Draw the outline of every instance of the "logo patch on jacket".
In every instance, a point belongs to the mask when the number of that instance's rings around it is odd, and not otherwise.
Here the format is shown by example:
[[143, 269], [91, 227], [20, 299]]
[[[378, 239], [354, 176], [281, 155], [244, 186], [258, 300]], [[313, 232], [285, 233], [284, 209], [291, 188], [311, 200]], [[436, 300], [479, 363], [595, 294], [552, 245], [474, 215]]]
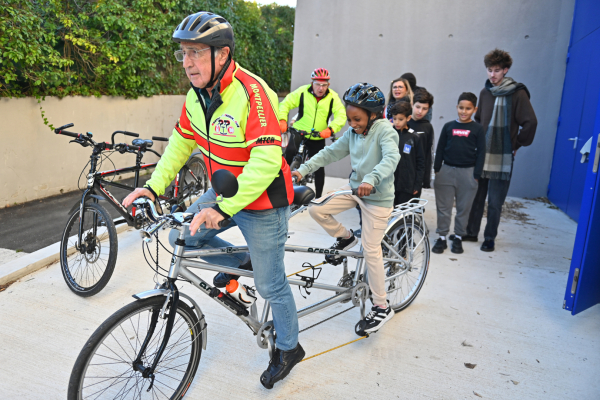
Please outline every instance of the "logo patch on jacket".
[[453, 129], [453, 136], [457, 136], [468, 137], [470, 133], [470, 130]]
[[218, 135], [224, 136], [235, 137], [235, 132], [236, 128], [240, 128], [239, 124], [234, 117], [228, 114], [222, 114], [221, 116], [216, 118], [211, 124], [213, 128], [213, 132]]

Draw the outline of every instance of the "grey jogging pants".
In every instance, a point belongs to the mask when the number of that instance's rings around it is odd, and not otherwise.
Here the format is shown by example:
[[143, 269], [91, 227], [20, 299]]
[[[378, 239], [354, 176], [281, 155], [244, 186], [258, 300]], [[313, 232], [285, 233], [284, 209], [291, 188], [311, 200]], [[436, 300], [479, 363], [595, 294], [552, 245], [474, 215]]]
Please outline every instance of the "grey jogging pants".
[[437, 227], [436, 232], [441, 236], [445, 236], [449, 233], [453, 206], [456, 198], [456, 213], [454, 227], [454, 232], [456, 235], [463, 236], [467, 233], [466, 229], [470, 211], [475, 196], [477, 192], [478, 184], [473, 175], [474, 168], [460, 168], [449, 166], [444, 164], [435, 176], [434, 186], [437, 211]]

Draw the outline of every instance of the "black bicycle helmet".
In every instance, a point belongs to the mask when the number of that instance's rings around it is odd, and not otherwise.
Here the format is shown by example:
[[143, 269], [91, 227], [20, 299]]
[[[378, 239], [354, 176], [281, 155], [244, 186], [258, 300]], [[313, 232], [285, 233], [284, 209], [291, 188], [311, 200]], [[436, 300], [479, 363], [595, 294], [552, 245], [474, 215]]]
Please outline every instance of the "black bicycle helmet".
[[200, 43], [215, 47], [229, 47], [231, 56], [233, 54], [235, 45], [233, 29], [227, 20], [216, 14], [209, 12], [201, 11], [185, 18], [177, 27], [173, 33], [172, 40], [179, 43], [185, 41]]
[[344, 94], [343, 99], [346, 105], [346, 106], [351, 105], [367, 110], [369, 112], [377, 114], [383, 112], [385, 105], [385, 97], [382, 91], [377, 87], [368, 83], [357, 83], [349, 88]]

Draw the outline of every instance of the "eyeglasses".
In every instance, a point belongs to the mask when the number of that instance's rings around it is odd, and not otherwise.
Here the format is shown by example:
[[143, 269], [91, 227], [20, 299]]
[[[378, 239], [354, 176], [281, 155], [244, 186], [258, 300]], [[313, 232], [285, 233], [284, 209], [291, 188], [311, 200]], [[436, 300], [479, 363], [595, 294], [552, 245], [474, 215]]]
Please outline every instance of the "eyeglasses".
[[329, 83], [321, 83], [313, 82], [314, 85], [320, 88], [327, 88], [329, 85]]
[[191, 49], [183, 50], [178, 50], [174, 52], [175, 57], [178, 62], [183, 62], [183, 61], [185, 57], [186, 56], [192, 60], [196, 60], [200, 57], [200, 53], [202, 52], [210, 49], [210, 47], [200, 50]]

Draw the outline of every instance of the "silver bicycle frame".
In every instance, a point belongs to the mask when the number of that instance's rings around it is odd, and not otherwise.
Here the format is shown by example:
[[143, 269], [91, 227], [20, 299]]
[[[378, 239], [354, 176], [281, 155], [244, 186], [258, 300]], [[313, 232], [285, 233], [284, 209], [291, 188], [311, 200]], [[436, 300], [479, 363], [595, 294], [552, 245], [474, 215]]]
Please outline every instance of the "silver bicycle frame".
[[[185, 250], [184, 246], [176, 244], [168, 275], [170, 279], [182, 278], [190, 282], [194, 286], [215, 300], [213, 286], [189, 270], [194, 268], [217, 272], [222, 272], [254, 279], [254, 272], [210, 263], [201, 260], [191, 259], [217, 255], [241, 253], [249, 252], [248, 246], [234, 246], [201, 250]], [[333, 296], [298, 310], [298, 319], [340, 302], [351, 300], [355, 306], [360, 306], [363, 319], [366, 299], [362, 302], [356, 298], [356, 290], [360, 287], [359, 280], [361, 275], [366, 276], [366, 268], [363, 260], [362, 245], [359, 252], [351, 251], [333, 250], [324, 248], [290, 245], [285, 245], [285, 251], [324, 255], [333, 254], [356, 259], [357, 263], [351, 288], [314, 282], [308, 283], [300, 279], [288, 279], [289, 284], [303, 287], [307, 287], [335, 292]], [[249, 308], [248, 315], [238, 315], [237, 310], [232, 309], [222, 302], [219, 303], [242, 320], [258, 338], [260, 347], [260, 335], [269, 322], [270, 303], [265, 301], [260, 317], [256, 304]], [[407, 216], [421, 215], [420, 223], [424, 224], [422, 213], [427, 200], [417, 199], [419, 203], [412, 204], [406, 203], [400, 205], [392, 212], [389, 227], [400, 218], [404, 218], [406, 223], [416, 224], [414, 216], [409, 222]], [[383, 240], [389, 251], [398, 258], [383, 258], [383, 262], [394, 262], [409, 267], [412, 259], [412, 250], [408, 262]], [[163, 219], [146, 230], [139, 231], [146, 242], [152, 241], [152, 234], [167, 222]], [[334, 192], [318, 201], [310, 201], [315, 205], [322, 205], [327, 203], [334, 197], [347, 194], [353, 194], [351, 190]], [[189, 224], [184, 224], [174, 228], [179, 230], [178, 242], [184, 243], [185, 231], [184, 226]], [[154, 290], [134, 295], [135, 298], [142, 298]], [[291, 215], [295, 215], [305, 210], [308, 206], [304, 205]], [[344, 276], [348, 273], [347, 262], [344, 262]], [[179, 213], [179, 221], [189, 214]], [[413, 250], [423, 239], [415, 246], [413, 242]], [[159, 289], [168, 292], [170, 291], [166, 289]]]

